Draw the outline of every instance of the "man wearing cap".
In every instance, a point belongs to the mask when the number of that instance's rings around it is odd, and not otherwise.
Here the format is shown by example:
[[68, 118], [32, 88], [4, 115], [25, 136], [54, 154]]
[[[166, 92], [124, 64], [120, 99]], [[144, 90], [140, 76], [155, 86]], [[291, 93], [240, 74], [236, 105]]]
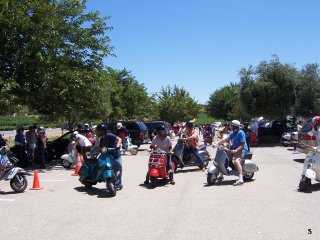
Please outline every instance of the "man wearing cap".
[[[234, 165], [239, 175], [239, 179], [232, 185], [236, 186], [244, 184], [243, 183], [243, 176], [241, 162], [246, 152], [248, 152], [248, 148], [246, 143], [246, 139], [244, 131], [240, 129], [240, 122], [237, 120], [232, 120], [231, 125], [232, 130], [228, 135], [228, 136], [222, 139], [212, 146], [214, 148], [228, 140], [231, 140], [232, 143], [230, 151], [234, 159]], [[223, 179], [223, 175], [219, 175], [218, 179]]]

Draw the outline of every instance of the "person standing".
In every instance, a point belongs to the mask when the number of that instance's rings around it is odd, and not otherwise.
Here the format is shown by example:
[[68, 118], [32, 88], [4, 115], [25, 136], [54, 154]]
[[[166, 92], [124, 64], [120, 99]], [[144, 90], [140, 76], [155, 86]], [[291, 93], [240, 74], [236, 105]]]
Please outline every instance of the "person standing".
[[45, 132], [45, 128], [43, 127], [39, 127], [37, 133], [37, 159], [39, 163], [40, 167], [40, 169], [44, 169], [45, 168], [46, 160], [46, 149], [47, 137]]
[[18, 160], [19, 158], [18, 166], [25, 168], [28, 166], [28, 161], [26, 151], [26, 141], [24, 133], [24, 127], [20, 126], [18, 126], [17, 129], [17, 133], [15, 137], [15, 143], [14, 147], [17, 155]]
[[116, 126], [117, 126], [116, 135], [122, 139], [122, 147], [123, 151], [125, 151], [127, 147], [126, 148], [127, 144], [127, 141], [128, 131], [125, 126], [121, 125], [123, 124], [119, 122]]
[[37, 136], [36, 129], [38, 127], [34, 126], [29, 126], [29, 130], [26, 133], [26, 139], [27, 149], [29, 156], [31, 156], [32, 167], [33, 166], [34, 166], [35, 155], [36, 141]]

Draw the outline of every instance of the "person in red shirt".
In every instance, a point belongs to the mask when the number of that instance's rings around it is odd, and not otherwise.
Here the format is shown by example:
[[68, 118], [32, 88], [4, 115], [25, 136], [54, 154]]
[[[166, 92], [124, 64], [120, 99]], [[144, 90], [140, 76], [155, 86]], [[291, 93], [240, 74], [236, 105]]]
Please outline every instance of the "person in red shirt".
[[121, 125], [123, 124], [119, 122], [116, 126], [117, 126], [116, 135], [122, 139], [122, 149], [125, 151], [126, 150], [128, 131], [125, 126]]

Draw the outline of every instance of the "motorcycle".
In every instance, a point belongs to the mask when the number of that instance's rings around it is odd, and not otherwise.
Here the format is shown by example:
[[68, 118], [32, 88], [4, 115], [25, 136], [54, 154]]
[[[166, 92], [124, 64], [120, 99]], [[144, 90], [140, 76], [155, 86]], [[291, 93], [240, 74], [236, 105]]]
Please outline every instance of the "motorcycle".
[[[169, 176], [168, 177], [167, 166], [167, 156], [165, 152], [159, 149], [154, 149], [151, 153], [149, 158], [148, 169], [151, 185], [153, 188], [156, 187], [158, 178], [168, 180]], [[175, 165], [173, 161], [172, 162], [172, 169], [174, 169]]]
[[281, 138], [281, 142], [285, 147], [292, 146], [293, 146], [293, 145], [298, 143], [298, 132], [294, 131], [296, 132], [286, 132], [282, 134]]
[[[224, 143], [224, 144], [219, 145], [217, 149], [215, 159], [214, 157], [213, 165], [209, 167], [207, 175], [207, 181], [208, 185], [213, 185], [217, 180], [219, 173], [230, 176], [233, 175], [238, 176], [238, 172], [235, 168], [231, 160], [230, 154], [230, 147], [228, 143]], [[254, 161], [252, 161], [252, 153], [247, 153], [244, 157], [242, 162], [241, 163], [243, 172], [243, 176], [244, 180], [251, 180], [253, 177], [255, 172], [259, 171], [258, 167]]]
[[205, 131], [203, 137], [204, 141], [204, 145], [211, 145], [213, 141], [212, 133], [208, 131]]
[[309, 192], [311, 187], [311, 183], [313, 179], [314, 180], [320, 182], [320, 152], [318, 148], [317, 147], [313, 147], [311, 151], [307, 153], [304, 162], [303, 170], [301, 180], [300, 179], [298, 190], [304, 192]]
[[[173, 167], [174, 172], [176, 172], [178, 167], [182, 169], [182, 168], [190, 166], [199, 166], [200, 169], [200, 167], [198, 161], [195, 155], [192, 153], [190, 151], [186, 146], [185, 142], [184, 142], [183, 138], [179, 138], [173, 150], [174, 153], [172, 157], [172, 161], [174, 164], [174, 169]], [[208, 151], [207, 150], [205, 145], [200, 145], [198, 149], [199, 150], [199, 154], [201, 157], [203, 161], [205, 167], [207, 167], [209, 163], [210, 159], [210, 155]]]
[[12, 156], [10, 156], [10, 154], [6, 146], [5, 146], [0, 149], [0, 180], [10, 181], [10, 185], [13, 190], [18, 193], [20, 193], [24, 191], [27, 187], [28, 183], [26, 178], [25, 175], [27, 172], [23, 169], [19, 167], [15, 167], [16, 163], [19, 161], [16, 157]]
[[92, 149], [85, 159], [84, 163], [80, 169], [78, 175], [79, 173], [79, 180], [86, 188], [90, 188], [94, 185], [101, 182], [105, 182], [107, 188], [109, 192], [112, 197], [116, 196], [116, 192], [115, 185], [116, 178], [115, 161], [113, 157], [110, 153], [115, 150], [112, 148], [102, 148], [101, 151], [96, 149]]
[[130, 155], [136, 155], [138, 152], [138, 147], [137, 145], [133, 145], [131, 141], [131, 138], [129, 137], [127, 137], [127, 144], [125, 149], [122, 148], [122, 144], [121, 147], [121, 154], [125, 154], [126, 151], [128, 151], [132, 154]]

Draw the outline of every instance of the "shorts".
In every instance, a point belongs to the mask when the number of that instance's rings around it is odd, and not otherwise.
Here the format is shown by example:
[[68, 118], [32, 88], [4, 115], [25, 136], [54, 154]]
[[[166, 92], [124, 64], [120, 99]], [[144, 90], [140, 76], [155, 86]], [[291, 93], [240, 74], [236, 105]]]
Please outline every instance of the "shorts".
[[241, 160], [242, 161], [245, 155], [245, 152], [241, 151], [238, 152], [233, 154], [233, 156], [235, 159], [240, 158]]

